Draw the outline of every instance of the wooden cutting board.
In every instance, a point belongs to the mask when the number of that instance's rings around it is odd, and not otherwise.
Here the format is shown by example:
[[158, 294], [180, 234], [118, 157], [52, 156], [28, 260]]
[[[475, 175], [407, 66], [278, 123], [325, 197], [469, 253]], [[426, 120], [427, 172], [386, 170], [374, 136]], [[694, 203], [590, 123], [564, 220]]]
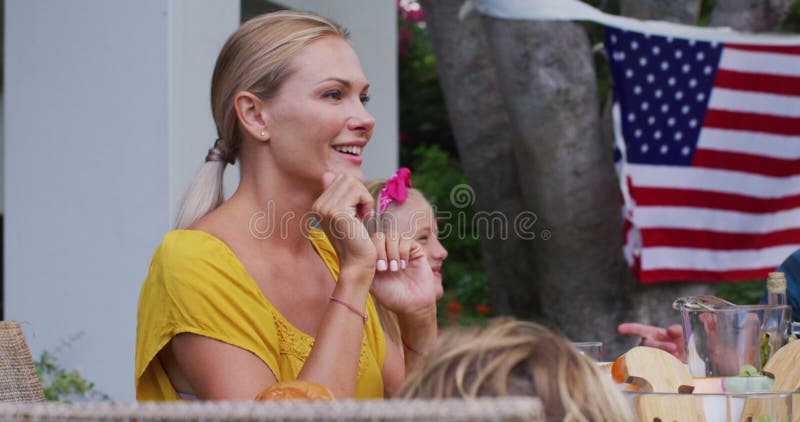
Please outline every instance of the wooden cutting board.
[[[800, 341], [793, 341], [783, 346], [772, 356], [763, 369], [765, 375], [774, 378], [774, 382], [770, 390], [772, 392], [795, 392], [800, 390]], [[777, 400], [773, 403], [763, 399], [747, 399], [740, 420], [744, 422], [749, 420], [756, 421], [761, 417], [770, 415], [779, 421], [787, 420], [789, 410]], [[800, 418], [800, 410], [793, 404], [795, 419]], [[800, 402], [797, 397], [793, 397], [793, 402]]]
[[[658, 393], [691, 393], [694, 388], [693, 380], [686, 366], [674, 356], [660, 349], [638, 346], [625, 353], [621, 362], [621, 372], [626, 382], [640, 387], [642, 391]], [[706, 422], [702, 404], [702, 397], [688, 394], [682, 395], [655, 395], [642, 394], [635, 397], [635, 407], [641, 421], [651, 422], [656, 420], [667, 421], [679, 421]]]

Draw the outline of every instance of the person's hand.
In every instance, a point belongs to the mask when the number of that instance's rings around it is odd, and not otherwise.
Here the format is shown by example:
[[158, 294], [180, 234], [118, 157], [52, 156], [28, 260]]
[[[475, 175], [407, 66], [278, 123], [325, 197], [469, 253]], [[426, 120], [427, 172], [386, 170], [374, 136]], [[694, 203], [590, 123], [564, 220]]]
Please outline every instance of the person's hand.
[[318, 218], [320, 225], [335, 249], [340, 262], [341, 271], [346, 272], [354, 269], [359, 272], [369, 273], [369, 281], [374, 272], [376, 263], [376, 252], [375, 247], [362, 220], [370, 216], [373, 205], [373, 199], [361, 181], [352, 176], [326, 172], [323, 176], [324, 191], [314, 203], [312, 209]]
[[675, 356], [683, 362], [686, 362], [684, 337], [682, 327], [676, 324], [666, 328], [657, 327], [644, 324], [634, 323], [623, 323], [618, 326], [618, 333], [622, 335], [632, 335], [641, 337], [641, 341], [639, 345], [658, 348], [666, 351]]
[[378, 232], [373, 235], [373, 240], [378, 260], [377, 269], [371, 290], [372, 294], [383, 306], [399, 315], [429, 312], [436, 302], [436, 284], [433, 274], [422, 247], [411, 239], [404, 239], [395, 233], [388, 233]]

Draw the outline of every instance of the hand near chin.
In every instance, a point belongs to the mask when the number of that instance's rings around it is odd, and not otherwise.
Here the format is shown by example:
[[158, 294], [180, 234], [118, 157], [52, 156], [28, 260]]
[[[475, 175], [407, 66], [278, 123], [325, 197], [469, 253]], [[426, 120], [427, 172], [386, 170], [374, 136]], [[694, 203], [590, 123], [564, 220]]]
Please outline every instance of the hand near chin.
[[[372, 236], [379, 262], [376, 271], [371, 290], [373, 295], [383, 306], [399, 315], [421, 313], [428, 313], [435, 306], [436, 298], [436, 283], [430, 266], [421, 247], [412, 240], [401, 240], [393, 236], [379, 232]], [[386, 262], [385, 268], [380, 262]]]
[[324, 190], [311, 209], [319, 219], [320, 225], [338, 254], [342, 271], [352, 269], [369, 272], [374, 271], [376, 259], [376, 250], [362, 221], [369, 216], [373, 203], [373, 199], [360, 180], [352, 176], [326, 172], [323, 177]]

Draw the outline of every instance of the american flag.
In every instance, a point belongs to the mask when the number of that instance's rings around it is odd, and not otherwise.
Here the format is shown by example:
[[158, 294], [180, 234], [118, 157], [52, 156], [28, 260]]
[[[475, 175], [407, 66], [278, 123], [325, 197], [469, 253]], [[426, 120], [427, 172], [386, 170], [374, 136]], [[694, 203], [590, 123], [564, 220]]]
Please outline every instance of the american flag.
[[784, 46], [733, 44], [662, 36], [606, 27], [605, 41], [614, 84], [616, 153], [626, 221], [625, 254], [640, 282], [762, 279], [800, 246], [800, 44]]

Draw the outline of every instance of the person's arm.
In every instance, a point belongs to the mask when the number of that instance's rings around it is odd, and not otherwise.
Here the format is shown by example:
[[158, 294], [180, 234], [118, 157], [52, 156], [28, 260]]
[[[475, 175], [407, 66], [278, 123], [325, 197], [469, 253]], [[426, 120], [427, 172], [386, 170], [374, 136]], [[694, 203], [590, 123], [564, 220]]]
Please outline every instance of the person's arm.
[[655, 347], [666, 351], [672, 354], [684, 362], [686, 362], [685, 351], [685, 345], [682, 326], [676, 324], [666, 328], [636, 323], [623, 323], [618, 326], [618, 333], [622, 335], [632, 335], [641, 337], [641, 346]]

